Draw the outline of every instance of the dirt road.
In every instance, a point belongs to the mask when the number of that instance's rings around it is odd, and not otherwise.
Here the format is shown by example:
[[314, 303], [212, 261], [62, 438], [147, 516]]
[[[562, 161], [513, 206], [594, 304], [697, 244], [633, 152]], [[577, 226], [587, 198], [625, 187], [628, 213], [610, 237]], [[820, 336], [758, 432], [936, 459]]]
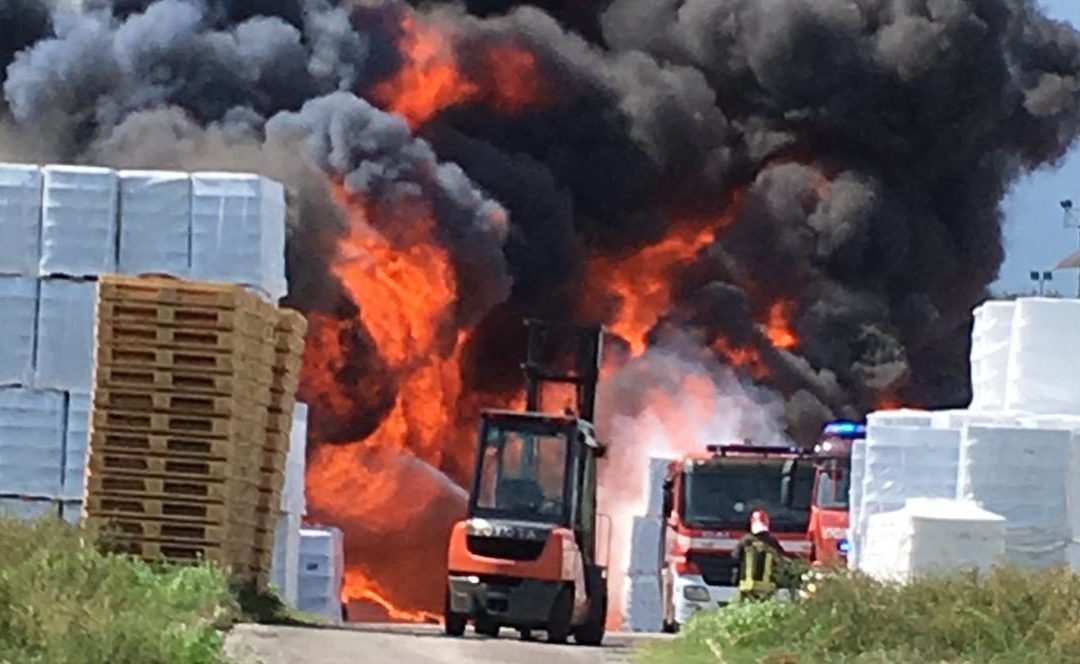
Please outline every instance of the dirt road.
[[411, 626], [407, 627], [359, 626], [342, 629], [322, 629], [242, 625], [229, 636], [228, 651], [242, 664], [552, 664], [630, 664], [634, 647], [650, 638], [664, 638], [652, 635], [610, 634], [602, 648], [586, 648], [572, 645], [555, 646], [540, 642], [520, 642], [510, 630], [503, 638], [495, 640], [469, 635], [459, 640], [443, 636], [439, 628]]

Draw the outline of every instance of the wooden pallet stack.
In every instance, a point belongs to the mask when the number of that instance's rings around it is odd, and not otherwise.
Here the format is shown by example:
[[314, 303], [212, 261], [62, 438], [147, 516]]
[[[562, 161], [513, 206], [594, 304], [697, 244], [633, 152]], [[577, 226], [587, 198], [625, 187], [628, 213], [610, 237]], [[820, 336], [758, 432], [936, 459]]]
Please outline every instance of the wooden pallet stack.
[[228, 566], [238, 578], [263, 582], [269, 565], [257, 551], [258, 511], [275, 371], [276, 351], [275, 331], [281, 315], [277, 308], [237, 286], [141, 277], [106, 276], [99, 283], [94, 394], [84, 519], [107, 530], [121, 549], [146, 558], [179, 562], [205, 559]]
[[274, 344], [275, 358], [261, 468], [255, 545], [260, 582], [269, 573], [273, 552], [274, 535], [281, 509], [287, 459], [307, 326], [307, 320], [295, 310], [281, 310], [274, 331]]

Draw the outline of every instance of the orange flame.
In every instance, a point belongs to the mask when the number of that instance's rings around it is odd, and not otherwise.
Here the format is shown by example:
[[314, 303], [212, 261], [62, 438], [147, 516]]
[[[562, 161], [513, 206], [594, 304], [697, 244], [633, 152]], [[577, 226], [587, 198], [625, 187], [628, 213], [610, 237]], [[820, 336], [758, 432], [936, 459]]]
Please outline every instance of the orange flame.
[[766, 328], [766, 334], [774, 347], [785, 350], [795, 348], [798, 344], [798, 338], [790, 327], [790, 311], [793, 303], [786, 301], [779, 301], [770, 306]]
[[466, 74], [458, 61], [451, 38], [435, 26], [422, 23], [409, 13], [401, 21], [403, 36], [398, 47], [404, 63], [394, 77], [376, 86], [372, 95], [385, 109], [403, 115], [413, 127], [422, 125], [444, 109], [462, 103], [483, 100], [502, 113], [517, 113], [527, 108], [545, 103], [550, 97], [545, 81], [540, 77], [535, 54], [508, 44], [491, 46], [479, 57], [476, 76]]

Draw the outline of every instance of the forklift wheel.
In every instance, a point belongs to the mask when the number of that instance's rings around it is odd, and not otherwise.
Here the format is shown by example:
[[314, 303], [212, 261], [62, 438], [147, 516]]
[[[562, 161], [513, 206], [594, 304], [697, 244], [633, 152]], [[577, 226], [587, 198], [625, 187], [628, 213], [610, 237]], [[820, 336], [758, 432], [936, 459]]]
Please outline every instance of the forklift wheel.
[[533, 637], [532, 630], [527, 628], [522, 628], [518, 630], [521, 641], [532, 641]]
[[607, 612], [607, 595], [606, 586], [599, 586], [598, 594], [590, 602], [589, 612], [586, 622], [574, 630], [574, 639], [577, 644], [587, 646], [601, 646], [605, 635]]
[[460, 637], [464, 635], [467, 623], [467, 618], [465, 615], [453, 613], [450, 606], [449, 590], [446, 599], [446, 604], [444, 614], [444, 626], [445, 634], [452, 637]]
[[573, 590], [567, 585], [559, 593], [552, 607], [547, 626], [548, 642], [555, 644], [564, 644], [568, 640], [571, 630], [573, 607]]
[[491, 638], [498, 638], [500, 631], [500, 625], [488, 616], [478, 616], [474, 622], [474, 629], [477, 634]]

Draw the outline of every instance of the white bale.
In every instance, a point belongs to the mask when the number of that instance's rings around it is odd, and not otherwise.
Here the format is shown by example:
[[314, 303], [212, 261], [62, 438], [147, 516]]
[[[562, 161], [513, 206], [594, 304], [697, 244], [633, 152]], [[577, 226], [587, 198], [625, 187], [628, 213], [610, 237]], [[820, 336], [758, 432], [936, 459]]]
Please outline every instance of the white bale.
[[867, 426], [901, 426], [930, 427], [932, 422], [932, 413], [924, 410], [910, 409], [896, 409], [894, 410], [885, 410], [872, 412], [867, 415]]
[[662, 514], [663, 506], [663, 486], [671, 459], [666, 458], [650, 457], [648, 470], [646, 512], [650, 516], [668, 516]]
[[938, 429], [961, 429], [966, 425], [987, 426], [1013, 426], [1019, 425], [1027, 414], [1002, 411], [979, 411], [967, 409], [954, 409], [950, 410], [935, 411], [932, 414], [932, 427]]
[[1019, 422], [1020, 426], [1042, 429], [1065, 431], [1069, 434], [1071, 451], [1069, 464], [1066, 476], [1066, 499], [1068, 506], [1069, 527], [1072, 541], [1080, 543], [1080, 416], [1060, 415], [1062, 416], [1047, 415], [1039, 416], [1035, 415], [1024, 418]]
[[60, 515], [62, 519], [71, 525], [77, 525], [81, 522], [83, 502], [82, 500], [64, 500], [60, 505]]
[[4, 238], [0, 245], [0, 274], [6, 275], [37, 276], [40, 253], [43, 177], [38, 166], [27, 164], [6, 164], [0, 164], [0, 237]]
[[1017, 300], [1009, 356], [1008, 375], [1004, 406], [1006, 410], [1031, 412], [1037, 414], [1080, 414], [1080, 355], [1068, 351], [1073, 340], [1074, 331], [1080, 328], [1080, 300], [1036, 298], [1025, 298]]
[[39, 391], [22, 388], [0, 388], [0, 493], [56, 499], [61, 489], [65, 419], [64, 395], [57, 392]]
[[116, 251], [119, 183], [117, 173], [109, 168], [82, 166], [50, 165], [43, 168], [43, 205], [39, 270], [40, 275], [91, 276], [115, 272], [117, 264]]
[[64, 454], [64, 462], [61, 495], [64, 500], [81, 500], [84, 494], [89, 445], [90, 417], [92, 398], [90, 393], [73, 392], [67, 395], [66, 427]]
[[55, 517], [60, 515], [59, 504], [49, 499], [10, 497], [0, 498], [0, 518], [11, 518], [26, 521], [30, 521], [48, 517]]
[[279, 590], [281, 598], [286, 605], [295, 609], [298, 605], [298, 589], [299, 579], [301, 515], [296, 514], [284, 514], [278, 519], [275, 529], [271, 574], [271, 582]]
[[865, 469], [866, 443], [865, 439], [858, 439], [852, 442], [851, 453], [851, 464], [849, 494], [849, 529], [848, 536], [849, 546], [848, 559], [854, 567], [858, 558], [858, 540], [857, 525], [859, 521], [862, 508], [863, 484]]
[[286, 199], [283, 185], [267, 178], [252, 174], [203, 172], [192, 174], [192, 277], [199, 279], [237, 283], [256, 288], [276, 302], [287, 293], [285, 274]]
[[298, 581], [298, 610], [326, 617], [336, 624], [342, 622], [341, 595], [344, 579], [344, 543], [342, 530], [332, 527], [321, 527], [317, 528], [303, 528], [300, 532], [299, 574]]
[[623, 622], [623, 628], [628, 631], [635, 632], [658, 632], [662, 630], [663, 617], [662, 596], [660, 580], [658, 572], [649, 574], [629, 575], [624, 579], [623, 587], [624, 591], [623, 604], [624, 609]]
[[983, 509], [973, 502], [939, 499], [911, 499], [899, 510], [876, 514], [869, 517], [858, 569], [872, 577], [885, 581], [908, 582], [918, 578], [972, 569], [987, 571], [1002, 561], [1006, 551], [1006, 518]]
[[162, 273], [185, 278], [190, 273], [191, 216], [191, 179], [188, 173], [169, 171], [125, 170], [119, 172], [120, 184], [120, 205], [118, 270], [126, 274]]
[[295, 406], [289, 445], [286, 461], [284, 484], [282, 494], [282, 510], [287, 513], [301, 516], [306, 513], [305, 478], [306, 468], [306, 453], [308, 418], [308, 408], [307, 404], [297, 402]]
[[0, 346], [0, 385], [9, 386], [28, 386], [32, 384], [34, 373], [34, 347], [36, 334], [38, 299], [38, 281], [31, 277], [6, 277], [0, 277], [0, 311], [4, 312], [0, 318], [0, 338], [4, 339]]
[[974, 410], [1000, 410], [1004, 408], [1014, 316], [1016, 307], [1014, 302], [992, 301], [983, 304], [975, 310], [975, 319], [972, 334], [972, 345], [970, 355], [972, 392], [973, 396], [970, 408]]
[[638, 516], [633, 518], [631, 537], [630, 559], [627, 571], [630, 575], [645, 573], [658, 573], [662, 566], [664, 537], [664, 522], [659, 516], [650, 516], [642, 517]]
[[95, 343], [96, 289], [94, 282], [62, 279], [45, 279], [41, 283], [38, 318], [34, 385], [39, 388], [88, 393], [92, 390], [93, 367]]
[[987, 509], [1004, 516], [1008, 521], [1007, 553], [1011, 562], [1037, 568], [1065, 565], [1066, 546], [1071, 537], [1069, 524], [1067, 479], [1072, 457], [1072, 437], [1070, 432], [1059, 430], [1040, 430], [1032, 428], [982, 427], [973, 426], [966, 429], [961, 450], [958, 489], [958, 496], [963, 499], [977, 501]]

